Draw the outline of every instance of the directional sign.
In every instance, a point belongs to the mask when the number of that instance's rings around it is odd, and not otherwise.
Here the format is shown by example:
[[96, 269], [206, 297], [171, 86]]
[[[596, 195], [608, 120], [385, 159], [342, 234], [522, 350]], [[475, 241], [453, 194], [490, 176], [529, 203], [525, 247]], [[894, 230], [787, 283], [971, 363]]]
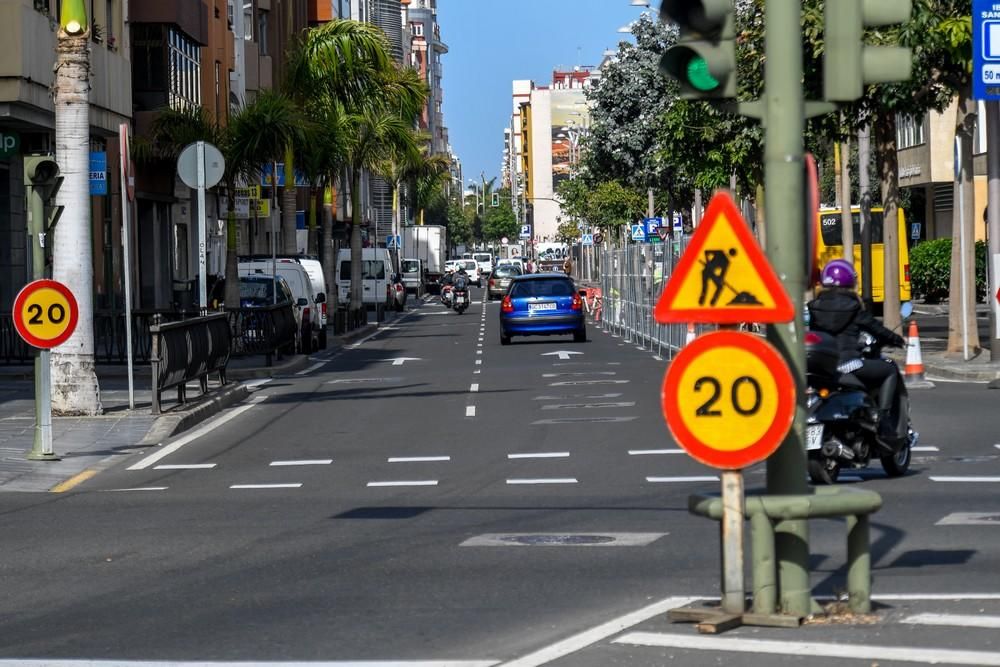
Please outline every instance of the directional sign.
[[641, 242], [646, 242], [647, 238], [646, 237], [645, 226], [642, 224], [632, 224], [631, 227], [631, 240]]
[[703, 464], [722, 469], [737, 470], [764, 460], [777, 449], [792, 424], [796, 405], [794, 380], [780, 353], [764, 340], [751, 334], [729, 331], [719, 331], [700, 336], [683, 348], [668, 367], [662, 387], [661, 400], [664, 417], [676, 441], [694, 458]]
[[589, 233], [584, 233], [586, 234], [582, 234], [582, 246], [592, 246], [594, 243], [594, 235]]
[[76, 327], [79, 314], [77, 302], [70, 289], [61, 283], [51, 280], [37, 280], [23, 287], [15, 299], [13, 310], [13, 318], [15, 327], [20, 336], [29, 344], [39, 349], [51, 349], [64, 343], [73, 333]]
[[973, 0], [972, 4], [973, 98], [980, 100], [1000, 100], [1000, 7], [995, 0]]
[[565, 351], [561, 350], [556, 352], [544, 353], [540, 356], [558, 356], [560, 360], [569, 360], [571, 357], [571, 355], [582, 355], [582, 352], [572, 351]]
[[777, 276], [751, 234], [729, 193], [719, 192], [711, 200], [688, 248], [681, 257], [654, 310], [655, 319], [661, 323], [691, 322], [732, 324], [746, 322], [771, 323], [792, 321], [795, 311]]

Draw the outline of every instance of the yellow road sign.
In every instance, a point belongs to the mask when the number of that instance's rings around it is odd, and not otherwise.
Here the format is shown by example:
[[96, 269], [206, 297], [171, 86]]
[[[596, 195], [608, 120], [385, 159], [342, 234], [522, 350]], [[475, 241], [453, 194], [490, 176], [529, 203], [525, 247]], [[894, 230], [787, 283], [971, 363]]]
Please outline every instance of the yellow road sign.
[[78, 321], [78, 306], [72, 292], [63, 284], [50, 280], [37, 280], [25, 286], [16, 297], [13, 310], [13, 316], [15, 327], [21, 337], [32, 346], [43, 349], [51, 349], [63, 343], [72, 335]]
[[672, 362], [665, 376], [661, 396], [663, 411], [671, 432], [680, 445], [694, 458], [707, 465], [725, 469], [739, 469], [767, 458], [779, 445], [791, 426], [795, 408], [795, 385], [789, 369], [780, 354], [764, 340], [750, 334], [727, 331], [720, 331], [701, 336], [688, 344]]

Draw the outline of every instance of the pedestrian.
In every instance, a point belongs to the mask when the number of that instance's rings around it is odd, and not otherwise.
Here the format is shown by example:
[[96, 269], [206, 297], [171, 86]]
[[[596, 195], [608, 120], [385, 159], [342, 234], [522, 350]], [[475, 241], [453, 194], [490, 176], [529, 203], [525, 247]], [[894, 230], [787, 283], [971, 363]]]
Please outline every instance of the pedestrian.
[[571, 257], [567, 255], [563, 263], [562, 267], [564, 272], [567, 276], [572, 276], [573, 264]]

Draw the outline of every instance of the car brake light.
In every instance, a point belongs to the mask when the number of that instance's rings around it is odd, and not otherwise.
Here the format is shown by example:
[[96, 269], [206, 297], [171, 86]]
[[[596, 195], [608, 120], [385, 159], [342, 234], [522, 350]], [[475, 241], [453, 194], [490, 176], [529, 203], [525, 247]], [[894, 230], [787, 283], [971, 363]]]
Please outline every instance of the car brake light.
[[806, 345], [816, 345], [822, 342], [822, 337], [818, 334], [814, 332], [807, 332], [805, 336], [804, 341]]
[[302, 316], [303, 322], [309, 321], [310, 317], [310, 308], [306, 307], [302, 309]]
[[323, 317], [326, 318], [328, 313], [327, 302], [326, 304], [325, 302], [321, 304], [321, 312]]
[[578, 293], [574, 293], [572, 297], [572, 310], [582, 310], [582, 299]]
[[504, 297], [502, 301], [501, 308], [502, 312], [506, 313], [510, 313], [514, 311], [513, 303], [509, 295]]

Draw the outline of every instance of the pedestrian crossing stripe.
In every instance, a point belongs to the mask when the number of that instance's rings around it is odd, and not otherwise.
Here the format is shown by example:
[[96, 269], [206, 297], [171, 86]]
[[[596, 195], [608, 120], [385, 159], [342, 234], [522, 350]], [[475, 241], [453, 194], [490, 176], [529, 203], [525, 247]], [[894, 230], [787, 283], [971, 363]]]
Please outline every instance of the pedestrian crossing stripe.
[[700, 224], [693, 235], [689, 246], [680, 259], [654, 310], [655, 319], [661, 323], [705, 323], [736, 324], [745, 322], [768, 323], [786, 322], [794, 319], [794, 307], [772, 267], [759, 247], [730, 195], [719, 191], [713, 197]]

